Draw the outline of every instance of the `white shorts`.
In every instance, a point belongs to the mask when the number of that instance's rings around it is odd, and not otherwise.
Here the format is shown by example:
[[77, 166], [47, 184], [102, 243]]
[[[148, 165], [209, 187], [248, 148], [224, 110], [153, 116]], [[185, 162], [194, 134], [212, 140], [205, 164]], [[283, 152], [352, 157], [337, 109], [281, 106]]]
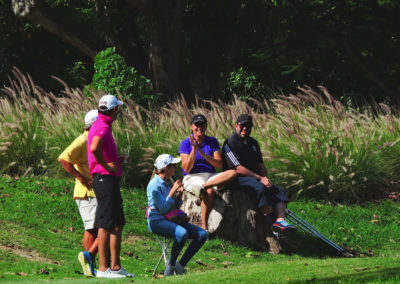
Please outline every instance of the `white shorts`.
[[87, 197], [84, 199], [77, 199], [75, 200], [78, 206], [81, 217], [82, 218], [85, 230], [88, 230], [93, 229], [98, 227], [98, 219], [96, 215], [97, 207], [97, 199], [93, 197]]
[[[198, 173], [188, 174], [183, 178], [184, 190], [185, 190], [192, 193], [197, 196], [201, 195], [200, 194], [199, 190], [203, 184], [210, 180], [211, 180], [221, 174], [222, 173], [211, 173], [205, 172], [203, 173]], [[213, 187], [214, 190], [218, 189], [216, 188], [218, 187]]]

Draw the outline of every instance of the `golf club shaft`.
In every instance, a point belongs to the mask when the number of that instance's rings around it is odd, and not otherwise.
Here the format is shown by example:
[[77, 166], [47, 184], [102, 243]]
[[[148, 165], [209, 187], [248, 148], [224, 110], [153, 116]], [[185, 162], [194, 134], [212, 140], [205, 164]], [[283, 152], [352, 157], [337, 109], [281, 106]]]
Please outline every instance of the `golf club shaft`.
[[286, 209], [288, 217], [290, 218], [292, 222], [296, 223], [298, 225], [300, 224], [301, 229], [321, 239], [333, 247], [337, 250], [341, 252], [345, 252], [345, 250], [341, 247], [325, 236], [321, 233], [314, 227], [306, 221], [297, 215], [292, 211], [288, 209]]
[[336, 249], [342, 252], [344, 252], [346, 251], [331, 240], [318, 231], [318, 230], [306, 221], [291, 211], [287, 212], [294, 218], [303, 226], [307, 228], [309, 232], [310, 232], [315, 236], [321, 239]]

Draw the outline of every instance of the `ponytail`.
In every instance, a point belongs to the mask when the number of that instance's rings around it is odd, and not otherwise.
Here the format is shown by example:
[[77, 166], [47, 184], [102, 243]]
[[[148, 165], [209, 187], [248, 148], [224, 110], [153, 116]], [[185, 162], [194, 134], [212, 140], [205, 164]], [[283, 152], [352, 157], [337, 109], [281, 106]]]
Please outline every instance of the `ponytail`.
[[[157, 170], [155, 167], [153, 170], [152, 175], [150, 179], [150, 182], [154, 177], [155, 175], [163, 172], [164, 170], [165, 172], [166, 167], [162, 168], [164, 169]], [[171, 178], [169, 178], [168, 182], [170, 183], [171, 187], [173, 186], [174, 182], [175, 181]]]
[[156, 174], [158, 174], [158, 172], [156, 168], [154, 168], [152, 174], [152, 175], [150, 179], [151, 181], [153, 179]]

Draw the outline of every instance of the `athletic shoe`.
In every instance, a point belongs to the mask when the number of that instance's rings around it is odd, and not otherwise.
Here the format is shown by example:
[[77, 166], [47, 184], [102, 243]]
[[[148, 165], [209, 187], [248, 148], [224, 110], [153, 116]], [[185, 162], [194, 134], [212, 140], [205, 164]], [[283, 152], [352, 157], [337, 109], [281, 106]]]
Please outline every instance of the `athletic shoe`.
[[179, 261], [177, 261], [176, 264], [175, 270], [176, 274], [180, 275], [185, 274], [186, 270], [185, 270], [184, 266], [181, 265]]
[[93, 276], [92, 270], [85, 256], [85, 251], [78, 253], [78, 259], [82, 267], [83, 273], [86, 276]]
[[96, 277], [99, 278], [126, 278], [126, 276], [121, 274], [116, 273], [109, 268], [108, 267], [106, 271], [99, 271], [98, 269]]
[[279, 233], [293, 232], [297, 231], [297, 228], [288, 223], [287, 221], [283, 220], [284, 221], [276, 222], [272, 225], [272, 230]]
[[129, 278], [136, 277], [136, 275], [128, 272], [121, 266], [121, 268], [120, 269], [116, 271], [117, 270], [111, 270], [113, 274], [114, 273], [117, 274], [122, 275]]
[[95, 260], [93, 256], [92, 258], [92, 255], [87, 251], [83, 251], [84, 256], [90, 268], [92, 275], [96, 276], [95, 275]]
[[174, 275], [175, 270], [175, 266], [170, 265], [172, 264], [167, 263], [166, 267], [163, 274], [166, 277], [173, 275]]
[[185, 190], [191, 193], [197, 197], [200, 197], [200, 193], [201, 194], [203, 190], [204, 192], [204, 187], [201, 185], [196, 184], [189, 186], [185, 188]]

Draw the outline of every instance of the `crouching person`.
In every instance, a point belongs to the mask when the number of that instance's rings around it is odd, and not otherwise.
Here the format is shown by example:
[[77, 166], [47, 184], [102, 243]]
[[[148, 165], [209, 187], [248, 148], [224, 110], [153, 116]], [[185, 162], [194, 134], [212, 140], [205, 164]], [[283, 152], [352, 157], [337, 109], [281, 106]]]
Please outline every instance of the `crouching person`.
[[[179, 179], [174, 183], [170, 182], [170, 178], [174, 176], [176, 168], [175, 164], [180, 162], [181, 158], [174, 158], [168, 154], [161, 154], [156, 160], [154, 165], [155, 167], [152, 178], [147, 187], [148, 207], [148, 227], [153, 233], [164, 237], [175, 238], [171, 250], [171, 257], [164, 272], [164, 276], [169, 276], [175, 274], [184, 274], [186, 265], [203, 245], [207, 239], [208, 235], [207, 231], [197, 226], [187, 222], [187, 219], [182, 222], [176, 223], [171, 221], [169, 217], [163, 216], [180, 207], [182, 203], [183, 184]], [[185, 245], [187, 239], [192, 239], [186, 250], [178, 262], [177, 260], [178, 256]]]

